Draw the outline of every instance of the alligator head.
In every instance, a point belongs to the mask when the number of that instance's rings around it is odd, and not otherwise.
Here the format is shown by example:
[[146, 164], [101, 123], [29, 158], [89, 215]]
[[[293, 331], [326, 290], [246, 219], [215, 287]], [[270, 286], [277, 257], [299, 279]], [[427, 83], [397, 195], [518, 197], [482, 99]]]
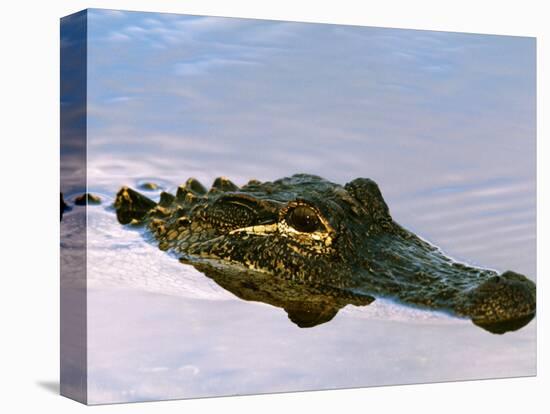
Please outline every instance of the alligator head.
[[394, 221], [376, 183], [369, 179], [358, 178], [342, 186], [312, 175], [298, 174], [291, 177], [263, 183], [255, 180], [240, 188], [227, 179], [218, 177], [208, 192], [196, 179], [190, 179], [173, 195], [163, 192], [158, 203], [125, 186], [118, 192], [115, 203], [118, 220], [123, 224], [145, 224], [158, 243], [160, 249], [170, 251], [243, 299], [259, 300], [285, 308], [294, 322], [301, 326], [311, 326], [330, 320], [341, 307], [348, 303], [365, 305], [374, 300], [373, 296], [394, 298], [402, 302], [431, 309], [447, 311], [458, 316], [470, 318], [475, 324], [497, 334], [522, 327], [534, 317], [536, 309], [536, 285], [524, 276], [510, 271], [499, 274], [492, 270], [474, 267], [454, 261], [437, 248], [402, 227]]

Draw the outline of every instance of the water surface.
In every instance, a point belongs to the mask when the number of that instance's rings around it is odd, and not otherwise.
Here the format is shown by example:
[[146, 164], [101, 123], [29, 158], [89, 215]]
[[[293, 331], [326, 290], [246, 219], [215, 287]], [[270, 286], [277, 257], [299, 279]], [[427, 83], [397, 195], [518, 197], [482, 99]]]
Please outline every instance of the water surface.
[[[104, 197], [104, 205], [90, 208], [88, 219], [88, 395], [92, 403], [255, 393], [531, 375], [536, 373], [536, 321], [518, 331], [496, 336], [474, 326], [472, 322], [379, 300], [366, 307], [345, 306], [331, 322], [304, 330], [291, 323], [283, 310], [261, 303], [241, 301], [200, 273], [149, 244], [139, 231], [119, 226], [109, 205], [119, 187], [153, 180], [170, 192], [192, 175], [207, 184], [223, 174], [241, 186], [250, 179], [271, 180], [301, 172], [316, 174], [342, 185], [357, 177], [370, 177], [378, 183], [396, 221], [435, 244], [457, 260], [502, 271], [514, 270], [536, 280], [535, 87], [535, 41], [529, 38], [291, 23], [91, 10], [88, 31], [88, 190]], [[64, 218], [63, 227], [80, 211], [77, 207]]]

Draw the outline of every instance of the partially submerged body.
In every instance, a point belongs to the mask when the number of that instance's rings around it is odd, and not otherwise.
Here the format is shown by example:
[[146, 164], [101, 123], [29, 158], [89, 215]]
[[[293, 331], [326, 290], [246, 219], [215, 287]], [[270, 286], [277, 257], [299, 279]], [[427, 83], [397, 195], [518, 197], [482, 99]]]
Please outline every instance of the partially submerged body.
[[536, 285], [524, 276], [511, 272], [500, 274], [492, 270], [477, 268], [456, 262], [428, 243], [394, 222], [376, 184], [370, 179], [358, 178], [343, 186], [335, 184], [313, 175], [299, 174], [264, 184], [255, 180], [240, 188], [225, 178], [216, 179], [211, 189], [207, 190], [196, 180], [190, 179], [173, 195], [163, 192], [158, 203], [125, 186], [118, 192], [115, 202], [118, 220], [123, 224], [145, 225], [162, 250], [170, 251], [243, 299], [260, 301], [284, 308], [298, 326], [312, 326], [328, 321], [346, 304], [367, 305], [377, 296], [390, 297], [406, 303], [470, 318], [476, 324], [492, 332], [500, 333], [521, 328], [534, 317], [536, 310]]

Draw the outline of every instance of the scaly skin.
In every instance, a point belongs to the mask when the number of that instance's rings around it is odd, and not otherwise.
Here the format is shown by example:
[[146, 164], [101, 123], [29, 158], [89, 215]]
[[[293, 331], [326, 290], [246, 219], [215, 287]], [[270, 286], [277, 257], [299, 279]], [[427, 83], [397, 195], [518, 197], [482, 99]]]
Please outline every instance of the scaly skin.
[[[312, 175], [298, 174], [291, 177], [269, 182], [251, 181], [241, 188], [224, 178], [217, 178], [209, 192], [194, 178], [179, 187], [176, 196], [163, 192], [158, 204], [126, 186], [118, 192], [115, 203], [118, 219], [123, 224], [144, 224], [158, 242], [159, 248], [172, 252], [242, 298], [249, 300], [259, 300], [285, 308], [291, 319], [301, 326], [311, 326], [330, 320], [340, 307], [348, 303], [366, 305], [375, 299], [370, 295], [394, 298], [405, 303], [447, 312], [470, 319], [476, 324], [496, 334], [517, 329], [532, 320], [536, 310], [536, 285], [524, 276], [509, 271], [499, 275], [495, 271], [473, 267], [452, 260], [435, 247], [394, 222], [376, 183], [369, 179], [358, 178], [342, 186]], [[313, 310], [306, 308], [314, 303]]]

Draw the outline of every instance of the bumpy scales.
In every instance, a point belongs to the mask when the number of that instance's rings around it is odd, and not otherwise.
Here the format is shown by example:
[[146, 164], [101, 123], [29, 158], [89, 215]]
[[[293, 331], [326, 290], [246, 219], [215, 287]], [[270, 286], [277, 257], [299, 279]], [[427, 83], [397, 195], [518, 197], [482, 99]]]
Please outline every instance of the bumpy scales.
[[163, 192], [158, 203], [125, 186], [118, 192], [115, 203], [118, 220], [123, 224], [145, 225], [157, 241], [160, 249], [170, 251], [243, 299], [258, 300], [284, 308], [298, 326], [312, 326], [328, 321], [346, 304], [366, 305], [374, 300], [373, 296], [394, 298], [403, 302], [431, 309], [443, 310], [470, 319], [476, 324], [492, 332], [500, 333], [517, 329], [530, 321], [536, 312], [536, 285], [524, 276], [509, 271], [499, 275], [495, 271], [473, 267], [457, 262], [446, 256], [438, 249], [394, 222], [376, 183], [369, 179], [358, 178], [342, 186], [312, 175], [298, 174], [291, 177], [263, 183], [255, 180], [240, 188], [224, 177], [216, 179], [211, 189], [207, 190], [196, 179], [190, 179], [173, 195]]

